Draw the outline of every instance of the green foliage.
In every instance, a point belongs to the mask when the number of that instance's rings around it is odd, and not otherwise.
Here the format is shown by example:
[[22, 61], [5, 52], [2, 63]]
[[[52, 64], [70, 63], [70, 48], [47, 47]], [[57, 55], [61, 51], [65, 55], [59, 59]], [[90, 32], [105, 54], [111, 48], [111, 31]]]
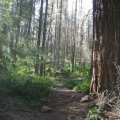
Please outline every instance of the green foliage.
[[86, 65], [85, 68], [81, 65], [76, 65], [75, 71], [71, 74], [70, 70], [70, 66], [67, 66], [64, 68], [66, 72], [67, 71], [70, 75], [69, 76], [69, 78], [65, 79], [62, 80], [63, 87], [64, 86], [70, 89], [74, 89], [76, 91], [88, 93], [89, 92], [91, 80], [89, 79], [91, 79], [90, 72], [90, 65]]
[[12, 69], [10, 62], [9, 64], [9, 59], [3, 58], [5, 59], [1, 59], [0, 62], [0, 79], [8, 79], [9, 78], [11, 73], [9, 72], [13, 70]]
[[76, 77], [89, 77], [90, 75], [90, 65], [88, 64], [84, 66], [82, 65], [78, 65], [78, 63], [74, 69], [74, 71], [73, 76]]
[[90, 110], [89, 111], [87, 115], [88, 119], [91, 120], [98, 120], [99, 115], [101, 114], [101, 110], [99, 108], [95, 107]]
[[4, 79], [5, 86], [4, 88], [6, 92], [6, 94], [10, 95], [11, 96], [17, 96], [24, 100], [29, 104], [33, 106], [40, 105], [49, 100], [50, 88], [52, 84], [52, 82], [50, 78], [41, 76], [37, 76], [32, 73], [31, 75], [30, 73], [30, 69], [26, 68], [28, 67], [23, 66], [19, 66], [17, 67], [13, 70], [12, 70], [10, 75]]
[[7, 25], [11, 24], [12, 21], [10, 15], [10, 11], [13, 0], [1, 0], [0, 3], [0, 31], [1, 29], [1, 28], [3, 25]]
[[67, 87], [69, 89], [74, 89], [75, 91], [87, 93], [89, 92], [90, 86], [91, 81], [89, 80], [80, 80], [76, 78], [77, 79], [73, 78], [66, 78], [68, 79], [63, 79], [61, 80], [62, 86]]
[[89, 80], [85, 80], [79, 84], [73, 88], [75, 89], [73, 90], [80, 91], [86, 93], [88, 93], [90, 88], [90, 85], [91, 81]]
[[67, 65], [67, 67], [66, 65], [64, 69], [65, 71], [70, 73], [72, 71], [72, 67], [69, 65]]
[[70, 78], [69, 78], [67, 79], [62, 80], [63, 85], [68, 88], [71, 89], [72, 89], [76, 86], [82, 82], [76, 79]]
[[11, 80], [9, 80], [8, 85], [8, 89], [10, 90], [10, 94], [13, 94], [18, 95], [23, 98], [30, 102], [32, 101], [36, 101], [36, 102], [38, 101], [43, 102], [47, 101], [47, 100], [49, 97], [50, 89], [50, 85], [51, 87], [52, 82], [49, 78], [45, 77], [39, 77], [34, 75], [30, 75], [26, 74], [27, 70], [25, 69], [23, 69], [23, 70], [16, 73], [12, 74]]
[[52, 68], [51, 70], [53, 75], [55, 76], [56, 73], [60, 73], [60, 68], [59, 70], [56, 68]]

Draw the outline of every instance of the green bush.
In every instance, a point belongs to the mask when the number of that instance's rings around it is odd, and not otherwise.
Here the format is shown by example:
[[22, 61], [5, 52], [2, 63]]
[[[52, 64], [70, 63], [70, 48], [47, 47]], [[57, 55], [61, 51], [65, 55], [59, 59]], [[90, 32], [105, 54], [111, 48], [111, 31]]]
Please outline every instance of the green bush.
[[49, 77], [37, 76], [33, 74], [29, 74], [29, 70], [27, 68], [23, 67], [18, 67], [20, 68], [16, 68], [14, 71], [13, 70], [9, 79], [5, 80], [5, 86], [7, 90], [9, 95], [16, 96], [17, 96], [25, 100], [29, 103], [33, 105], [38, 104], [38, 103], [41, 104], [48, 101], [49, 98], [50, 88], [52, 84], [52, 80]]
[[69, 78], [67, 79], [62, 80], [63, 85], [69, 89], [72, 89], [76, 86], [82, 82], [76, 79]]
[[88, 64], [84, 65], [86, 66], [80, 65], [77, 64], [75, 68], [74, 67], [74, 71], [73, 76], [76, 77], [89, 77], [90, 75], [90, 65]]
[[[88, 93], [90, 89], [90, 85], [91, 81], [90, 80], [86, 80], [84, 81], [80, 84], [76, 86], [75, 85], [76, 89], [76, 91], [80, 91], [83, 92]], [[74, 89], [75, 89], [75, 88], [74, 88]]]
[[64, 79], [61, 81], [63, 85], [64, 86], [68, 88], [69, 89], [74, 89], [75, 91], [87, 93], [89, 92], [90, 86], [91, 81], [89, 79], [87, 80], [79, 80], [72, 78], [67, 78], [69, 79]]
[[87, 115], [88, 119], [91, 120], [98, 120], [99, 115], [101, 114], [101, 110], [99, 108], [95, 107], [90, 110], [89, 111]]

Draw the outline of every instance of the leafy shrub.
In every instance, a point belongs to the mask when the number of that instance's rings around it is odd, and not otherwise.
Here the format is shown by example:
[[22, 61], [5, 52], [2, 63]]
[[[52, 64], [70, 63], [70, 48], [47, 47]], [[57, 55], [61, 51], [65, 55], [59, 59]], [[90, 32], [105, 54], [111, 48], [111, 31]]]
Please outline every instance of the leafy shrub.
[[72, 89], [76, 86], [82, 82], [76, 79], [68, 78], [69, 79], [64, 79], [62, 82], [64, 86], [70, 89]]
[[88, 93], [90, 88], [90, 85], [91, 81], [90, 80], [86, 80], [82, 81], [84, 80], [79, 80], [72, 78], [66, 78], [68, 79], [64, 79], [60, 82], [62, 82], [63, 86], [67, 87], [69, 89], [74, 89], [76, 91]]
[[87, 93], [89, 92], [90, 86], [91, 81], [90, 80], [86, 80], [81, 83], [82, 84], [77, 85], [76, 91], [79, 91]]
[[52, 82], [50, 78], [49, 77], [37, 76], [33, 74], [29, 74], [29, 72], [27, 68], [23, 67], [18, 67], [20, 68], [16, 68], [11, 74], [11, 78], [6, 80], [5, 79], [6, 84], [6, 88], [8, 91], [8, 93], [9, 95], [13, 95], [18, 96], [25, 100], [29, 103], [34, 105], [39, 103], [42, 104], [43, 102], [47, 102], [49, 98], [50, 88], [52, 84]]
[[95, 107], [90, 110], [89, 111], [87, 115], [88, 119], [91, 120], [97, 120], [101, 112], [101, 110], [99, 108]]
[[71, 73], [71, 71], [72, 71], [70, 66], [65, 66], [64, 71], [69, 72], [67, 73]]
[[74, 69], [74, 71], [73, 76], [76, 77], [89, 77], [90, 75], [90, 65], [88, 64], [85, 65], [85, 67], [82, 65], [78, 65], [78, 63]]
[[59, 70], [55, 68], [51, 68], [52, 77], [53, 76], [57, 75], [55, 74], [58, 73], [60, 74], [60, 70]]
[[12, 70], [11, 64], [9, 63], [9, 59], [2, 59], [4, 60], [0, 60], [0, 79], [8, 79], [10, 75], [10, 73]]

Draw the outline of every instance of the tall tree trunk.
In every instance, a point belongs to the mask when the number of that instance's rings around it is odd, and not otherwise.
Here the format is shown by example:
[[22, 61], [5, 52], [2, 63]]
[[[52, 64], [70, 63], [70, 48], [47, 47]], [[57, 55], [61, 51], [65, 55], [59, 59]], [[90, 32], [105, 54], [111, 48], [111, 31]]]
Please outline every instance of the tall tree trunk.
[[[23, 0], [20, 0], [19, 3], [17, 3], [17, 7], [18, 7], [19, 11], [17, 15], [18, 15], [19, 18], [17, 22], [16, 28], [17, 27], [16, 39], [15, 39], [14, 47], [11, 52], [12, 52], [12, 55], [13, 55], [13, 65], [15, 67], [15, 65], [17, 60], [17, 57], [16, 56], [17, 47], [19, 42], [20, 42], [20, 33], [21, 31], [20, 30], [21, 28], [20, 29], [21, 25], [20, 24], [21, 24], [21, 16], [22, 16], [22, 5], [23, 5]], [[17, 2], [18, 2], [18, 1]], [[19, 7], [18, 6], [19, 6]]]
[[63, 53], [62, 58], [62, 65], [63, 69], [65, 66], [66, 52], [67, 48], [66, 48], [68, 40], [68, 8], [67, 10], [68, 6], [68, 0], [65, 1], [65, 7], [66, 5], [65, 10], [65, 23], [64, 32], [64, 36], [63, 43], [62, 44], [63, 48], [62, 55]]
[[[51, 14], [50, 19], [49, 23], [50, 21], [48, 31], [48, 35], [46, 43], [46, 49], [47, 55], [50, 51], [49, 46], [50, 48], [49, 44], [50, 46], [52, 42], [52, 27], [53, 17], [53, 13], [54, 3], [52, 1], [50, 16]], [[52, 52], [51, 55], [52, 57]]]
[[116, 69], [113, 63], [120, 64], [120, 0], [93, 0], [93, 14], [94, 28], [93, 35], [94, 39], [93, 54], [93, 75], [91, 85], [91, 92], [93, 92], [98, 93], [107, 89], [109, 90], [115, 87], [116, 79]]
[[[41, 4], [39, 12], [39, 22], [38, 35], [37, 45], [37, 49], [38, 51], [36, 52], [39, 52], [40, 48], [41, 40], [42, 24], [43, 22], [42, 23], [43, 13], [43, 2], [45, 1], [41, 0]], [[40, 71], [39, 67], [39, 63], [40, 61], [39, 57], [39, 53], [38, 53], [36, 57], [35, 69], [35, 73], [38, 74], [39, 74], [39, 69]]]
[[54, 51], [53, 49], [54, 55], [53, 66], [56, 67], [57, 65], [57, 42], [58, 34], [57, 36], [58, 30], [58, 14], [59, 4], [59, 0], [57, 0], [56, 4], [58, 5], [56, 5], [57, 9], [55, 15], [56, 13], [56, 16], [55, 21], [56, 19], [55, 26], [55, 34], [54, 37], [55, 35], [54, 42]]
[[28, 21], [28, 35], [30, 35], [31, 29], [32, 16], [33, 10], [33, 0], [31, 0], [30, 3], [30, 13]]
[[60, 60], [60, 52], [61, 38], [62, 36], [61, 35], [62, 23], [61, 25], [62, 19], [62, 0], [60, 0], [60, 9], [59, 7], [60, 11], [59, 15], [60, 13], [59, 18], [58, 30], [58, 34], [57, 45], [58, 49], [57, 47], [57, 65], [58, 69], [60, 67], [59, 63], [60, 65], [59, 61], [60, 63], [59, 58]]
[[76, 0], [75, 9], [75, 14], [74, 27], [74, 31], [73, 35], [74, 35], [73, 39], [72, 52], [72, 73], [74, 71], [75, 63], [75, 57], [76, 53], [75, 55], [76, 51], [76, 34], [77, 30], [76, 27], [77, 13], [77, 0]]
[[[45, 44], [46, 38], [47, 24], [47, 19], [48, 5], [48, 0], [46, 0], [46, 5], [45, 12], [44, 25], [43, 35], [42, 48], [42, 52], [45, 53]], [[45, 74], [45, 60], [43, 55], [41, 58], [40, 72], [41, 75]]]

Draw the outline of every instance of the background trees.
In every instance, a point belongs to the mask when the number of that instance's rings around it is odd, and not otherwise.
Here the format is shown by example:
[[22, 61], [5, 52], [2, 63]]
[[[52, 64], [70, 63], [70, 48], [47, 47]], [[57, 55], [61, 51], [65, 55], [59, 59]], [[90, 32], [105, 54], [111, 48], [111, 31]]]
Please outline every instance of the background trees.
[[[89, 47], [90, 37], [92, 37], [92, 33], [90, 30], [92, 27], [92, 17], [91, 12], [84, 12], [82, 5], [82, 1], [78, 0], [23, 0], [1, 0], [0, 3], [0, 86], [0, 98], [5, 96], [6, 101], [8, 96], [13, 97], [12, 95], [17, 96], [24, 100], [30, 105], [36, 105], [41, 106], [41, 104], [46, 103], [49, 99], [50, 88], [54, 86], [54, 81], [56, 87], [56, 79], [58, 78], [63, 86], [71, 89], [80, 90], [86, 92], [90, 91], [89, 90], [90, 79], [89, 74], [89, 66], [90, 60], [91, 48]], [[89, 33], [87, 30], [89, 28]], [[62, 76], [62, 80], [60, 79]], [[81, 81], [83, 82], [81, 85]]]
[[[90, 61], [91, 47], [88, 47], [92, 37], [92, 32], [90, 32], [92, 28], [92, 20], [91, 11], [85, 14], [82, 5], [82, 1], [76, 0], [72, 2], [72, 8], [71, 12], [68, 8], [70, 1], [68, 0], [56, 0], [58, 1], [52, 0], [47, 1], [39, 0], [26, 0], [28, 1], [20, 0], [13, 0], [9, 1], [0, 2], [3, 9], [1, 9], [1, 16], [1, 31], [2, 35], [1, 42], [6, 41], [6, 44], [1, 45], [1, 52], [0, 54], [1, 58], [6, 56], [9, 61], [10, 65], [15, 68], [20, 62], [23, 65], [27, 58], [27, 64], [30, 66], [29, 69], [35, 72], [38, 76], [41, 72], [41, 75], [45, 74], [45, 71], [49, 68], [53, 68], [60, 69], [64, 68], [68, 65], [72, 71], [74, 71], [74, 67], [78, 64], [83, 63], [90, 62]], [[2, 55], [2, 48], [5, 48], [7, 55], [7, 57], [4, 51]]]

